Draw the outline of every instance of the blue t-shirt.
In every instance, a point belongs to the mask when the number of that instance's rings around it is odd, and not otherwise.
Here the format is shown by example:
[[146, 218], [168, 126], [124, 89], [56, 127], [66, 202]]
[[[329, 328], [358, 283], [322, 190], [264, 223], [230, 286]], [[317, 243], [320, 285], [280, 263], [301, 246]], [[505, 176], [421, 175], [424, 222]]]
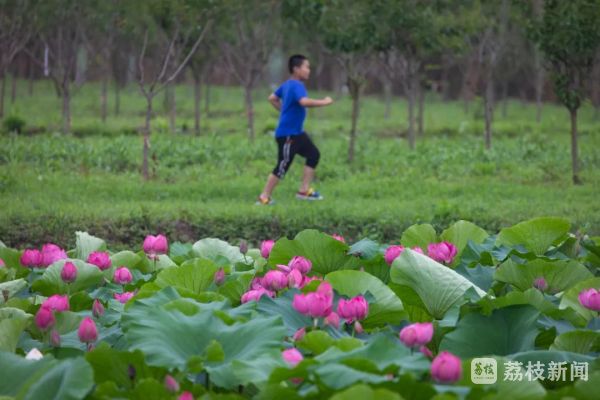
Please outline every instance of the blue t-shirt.
[[306, 115], [306, 109], [299, 102], [300, 98], [307, 97], [307, 92], [305, 86], [300, 80], [290, 79], [285, 82], [273, 93], [282, 100], [279, 122], [277, 127], [275, 136], [278, 137], [302, 134], [303, 130], [303, 125]]

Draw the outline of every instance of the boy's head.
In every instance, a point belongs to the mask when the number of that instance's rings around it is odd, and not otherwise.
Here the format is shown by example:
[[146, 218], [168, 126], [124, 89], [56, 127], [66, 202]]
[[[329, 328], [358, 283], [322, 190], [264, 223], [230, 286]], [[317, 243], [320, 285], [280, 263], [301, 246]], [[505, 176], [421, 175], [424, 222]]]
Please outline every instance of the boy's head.
[[297, 54], [290, 57], [288, 63], [288, 67], [290, 74], [302, 80], [308, 80], [310, 73], [310, 65], [308, 60], [304, 55]]

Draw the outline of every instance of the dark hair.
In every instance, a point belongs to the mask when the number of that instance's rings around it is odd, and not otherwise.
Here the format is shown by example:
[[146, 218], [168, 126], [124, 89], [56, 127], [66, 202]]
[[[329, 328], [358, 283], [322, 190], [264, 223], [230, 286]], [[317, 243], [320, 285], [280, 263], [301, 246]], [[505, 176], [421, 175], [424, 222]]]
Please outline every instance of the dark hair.
[[300, 67], [304, 61], [308, 59], [303, 55], [297, 54], [290, 56], [288, 63], [288, 67], [290, 74], [293, 73], [295, 67]]

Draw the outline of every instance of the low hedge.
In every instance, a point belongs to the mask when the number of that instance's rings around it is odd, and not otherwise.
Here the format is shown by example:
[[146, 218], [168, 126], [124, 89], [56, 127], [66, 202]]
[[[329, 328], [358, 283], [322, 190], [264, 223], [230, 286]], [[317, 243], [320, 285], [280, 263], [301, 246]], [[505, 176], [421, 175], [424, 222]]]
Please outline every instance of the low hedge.
[[[79, 230], [88, 232], [107, 241], [112, 249], [118, 250], [140, 246], [145, 235], [158, 232], [166, 234], [170, 241], [192, 242], [205, 237], [216, 237], [236, 244], [243, 238], [255, 246], [266, 238], [292, 237], [303, 229], [313, 228], [326, 232], [342, 234], [350, 242], [369, 237], [384, 243], [397, 242], [405, 229], [414, 223], [429, 222], [440, 232], [461, 217], [447, 214], [428, 221], [400, 220], [396, 219], [388, 220], [371, 217], [342, 216], [322, 217], [317, 218], [310, 216], [287, 217], [255, 214], [245, 216], [233, 215], [204, 216], [197, 218], [190, 216], [181, 216], [177, 218], [164, 218], [141, 215], [111, 219], [92, 219], [77, 217], [51, 215], [33, 218], [17, 217], [9, 217], [0, 220], [0, 238], [8, 247], [21, 248], [40, 245], [47, 242], [55, 243], [67, 248], [73, 248], [75, 244], [74, 232]], [[470, 220], [491, 233], [495, 233], [502, 227], [507, 226], [506, 221], [480, 220]]]

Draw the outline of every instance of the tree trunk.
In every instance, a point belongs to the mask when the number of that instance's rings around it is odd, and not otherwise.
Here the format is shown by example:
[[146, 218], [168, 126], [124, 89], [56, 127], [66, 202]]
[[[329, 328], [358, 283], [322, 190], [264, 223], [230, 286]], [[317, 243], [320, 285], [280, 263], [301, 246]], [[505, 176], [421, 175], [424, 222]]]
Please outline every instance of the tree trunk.
[[244, 87], [245, 93], [245, 100], [247, 117], [248, 129], [249, 138], [252, 142], [255, 136], [254, 129], [254, 111], [253, 107], [252, 88], [249, 84]]
[[418, 109], [417, 120], [418, 136], [423, 138], [424, 132], [424, 108], [425, 90], [421, 85], [418, 77], [416, 83], [418, 99]]
[[578, 147], [577, 140], [577, 109], [572, 109], [574, 110], [570, 110], [571, 130], [571, 145], [572, 167], [572, 175], [573, 183], [577, 185], [583, 184], [579, 177]]
[[486, 87], [484, 99], [485, 130], [485, 149], [491, 149], [492, 131], [493, 114], [494, 90], [494, 84], [492, 74], [488, 72], [488, 76], [486, 82]]
[[545, 76], [544, 71], [540, 57], [536, 50], [535, 70], [536, 68], [535, 86], [536, 108], [536, 122], [539, 123], [541, 122], [542, 114], [543, 102], [542, 104], [543, 96], [543, 92]]
[[594, 120], [600, 119], [600, 51], [596, 58], [596, 62], [594, 66], [591, 78], [591, 98], [592, 104], [594, 108]]
[[391, 115], [391, 108], [393, 96], [392, 86], [392, 82], [386, 77], [383, 82], [383, 86], [385, 106], [384, 115], [384, 119], [389, 119]]
[[447, 57], [442, 57], [442, 66], [441, 79], [440, 77], [442, 100], [447, 103], [450, 99], [450, 92], [449, 69], [449, 63]]
[[411, 79], [409, 76], [409, 81], [406, 87], [407, 96], [408, 104], [408, 138], [409, 148], [414, 151], [415, 148], [415, 111], [416, 93], [415, 82], [414, 84], [415, 79]]
[[352, 83], [349, 82], [349, 84], [352, 88], [350, 89], [352, 100], [352, 116], [350, 136], [348, 155], [348, 159], [349, 163], [353, 163], [355, 152], [355, 148], [357, 129], [357, 123], [359, 115], [360, 107], [360, 90], [359, 83], [356, 82]]
[[211, 95], [210, 97], [211, 87], [210, 82], [207, 75], [205, 79], [205, 105], [204, 112], [207, 119], [209, 116], [210, 109]]
[[481, 72], [480, 64], [478, 58], [476, 54], [472, 54], [467, 60], [467, 65], [465, 73], [463, 77], [462, 90], [461, 89], [464, 102], [464, 106], [465, 114], [468, 114], [469, 110], [470, 102], [474, 96], [477, 90], [477, 86], [479, 81], [479, 77]]
[[164, 93], [162, 106], [165, 113], [168, 113], [170, 109], [170, 93], [172, 89], [171, 83], [168, 83], [165, 87]]
[[115, 82], [115, 109], [114, 111], [116, 116], [119, 116], [120, 112], [120, 86], [118, 82]]
[[143, 139], [143, 153], [142, 174], [145, 181], [149, 180], [148, 159], [150, 143], [151, 122], [152, 110], [152, 100], [153, 100], [151, 95], [146, 95], [147, 104], [145, 122], [144, 128]]
[[106, 77], [103, 77], [101, 84], [101, 119], [102, 123], [106, 123], [107, 113], [107, 93], [108, 81]]
[[16, 100], [17, 94], [17, 70], [16, 66], [13, 70], [11, 84], [12, 82], [11, 89], [11, 104], [14, 104]]
[[170, 133], [175, 134], [177, 129], [176, 122], [176, 87], [175, 83], [172, 83], [172, 84], [169, 97], [169, 121]]
[[30, 59], [28, 62], [28, 94], [29, 96], [33, 96], [34, 90], [34, 64]]
[[194, 126], [195, 134], [199, 136], [201, 132], [200, 126], [201, 118], [201, 77], [194, 76]]
[[504, 81], [502, 85], [502, 94], [503, 98], [502, 109], [502, 117], [506, 119], [508, 112], [508, 85], [507, 81]]
[[66, 134], [70, 133], [71, 129], [71, 119], [70, 94], [69, 83], [64, 83], [62, 89], [62, 97], [63, 103], [62, 105], [63, 133]]
[[1, 75], [0, 92], [0, 118], [4, 118], [4, 104], [5, 92], [6, 76], [5, 72], [1, 72], [2, 77]]

